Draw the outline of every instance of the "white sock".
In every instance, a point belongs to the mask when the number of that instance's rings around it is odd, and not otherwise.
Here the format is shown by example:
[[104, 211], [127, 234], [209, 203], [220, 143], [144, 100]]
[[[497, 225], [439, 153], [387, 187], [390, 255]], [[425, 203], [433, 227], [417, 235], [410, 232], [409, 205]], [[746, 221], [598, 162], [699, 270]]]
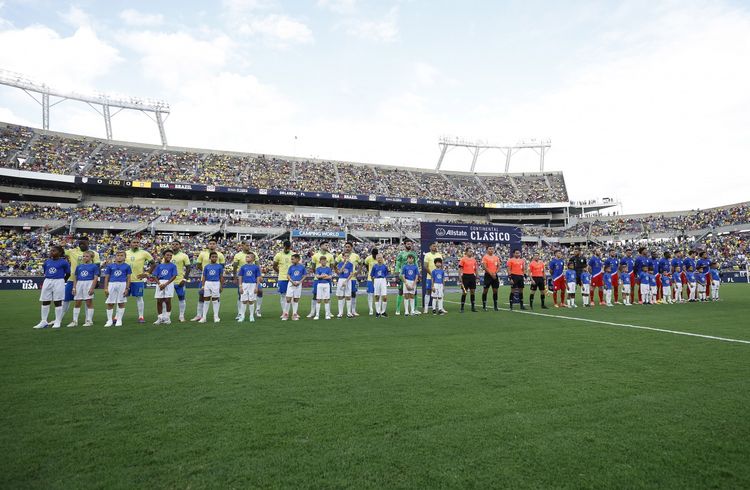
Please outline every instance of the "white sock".
[[249, 308], [249, 317], [250, 319], [254, 319], [255, 309], [255, 304], [252, 304], [252, 303], [246, 306], [250, 307]]
[[373, 311], [373, 298], [374, 294], [372, 293], [368, 293], [367, 298], [368, 296], [368, 303], [369, 311], [372, 315]]
[[299, 303], [297, 301], [293, 301], [292, 305], [292, 309], [293, 315], [297, 315]]
[[437, 300], [438, 304], [437, 307], [441, 312], [443, 309], [443, 298], [441, 298]]
[[204, 301], [202, 304], [202, 310], [201, 315], [200, 315], [202, 319], [207, 319], [208, 312], [209, 308], [210, 305], [208, 301]]
[[171, 313], [172, 312], [168, 311], [166, 305], [164, 305], [163, 309], [164, 311], [163, 316], [164, 320], [169, 321], [170, 321]]
[[138, 315], [141, 319], [144, 315], [144, 301], [143, 297], [137, 297], [136, 300]]
[[114, 309], [107, 309], [106, 312], [107, 316], [107, 320], [110, 322], [113, 321], [113, 317]]
[[183, 318], [186, 310], [186, 301], [184, 300], [179, 300], [179, 316]]
[[122, 322], [124, 318], [125, 308], [123, 307], [124, 308], [117, 307], [117, 311], [116, 316], [118, 321]]
[[56, 306], [54, 310], [54, 323], [59, 325], [62, 320], [63, 312], [63, 307], [61, 306]]
[[356, 297], [352, 297], [351, 300], [351, 311], [355, 313], [356, 313]]
[[86, 321], [87, 322], [91, 322], [93, 321], [94, 309], [93, 307], [90, 308], [88, 307], [87, 306], [85, 315]]
[[289, 310], [290, 306], [288, 302], [285, 301], [282, 306], [282, 310], [285, 315], [288, 315]]
[[283, 308], [286, 303], [286, 299], [285, 295], [280, 294], [280, 303], [282, 307]]
[[314, 296], [313, 297], [311, 300], [311, 312], [315, 312], [316, 310], [317, 301]]
[[384, 298], [382, 301], [381, 299], [381, 314], [386, 313], [387, 309], [387, 302]]
[[349, 299], [345, 300], [346, 306], [346, 308], [347, 314], [351, 314], [351, 301], [352, 300]]
[[338, 313], [339, 315], [343, 315], [344, 311], [344, 301], [343, 299], [339, 299], [338, 302]]
[[383, 310], [383, 304], [382, 299], [378, 298], [376, 301], [376, 313], [381, 314], [382, 314]]
[[239, 305], [239, 310], [238, 308], [240, 318], [244, 320], [246, 308], [247, 305], [244, 303], [240, 302]]
[[411, 309], [412, 313], [416, 313], [416, 300], [415, 298], [411, 298]]
[[236, 307], [237, 305], [237, 310], [239, 313], [242, 308], [243, 303], [244, 304], [239, 298], [237, 301]]
[[200, 300], [197, 305], [196, 314], [196, 316], [201, 317], [204, 315], [204, 301], [202, 300]]
[[319, 318], [320, 314], [320, 303], [318, 303], [316, 302], [314, 306], [315, 318]]
[[81, 308], [79, 307], [74, 307], [73, 312], [73, 322], [77, 323], [80, 313]]
[[46, 323], [48, 319], [50, 307], [49, 303], [48, 305], [41, 305], [41, 320]]
[[71, 302], [67, 301], [63, 301], [62, 305], [63, 309], [63, 315], [65, 315], [69, 309]]
[[213, 309], [214, 315], [214, 319], [218, 319], [219, 317], [219, 300], [212, 300]]
[[261, 313], [261, 307], [263, 298], [262, 296], [258, 296], [256, 301], [256, 305], [255, 310], [257, 313]]
[[330, 316], [331, 316], [331, 310], [330, 303], [325, 303], [325, 312], [327, 317]]

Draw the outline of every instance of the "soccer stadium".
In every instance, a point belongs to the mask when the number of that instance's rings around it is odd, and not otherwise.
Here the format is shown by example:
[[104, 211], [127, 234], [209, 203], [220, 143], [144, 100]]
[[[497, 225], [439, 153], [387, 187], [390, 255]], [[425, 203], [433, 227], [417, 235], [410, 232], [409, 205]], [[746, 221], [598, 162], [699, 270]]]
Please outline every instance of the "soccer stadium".
[[[153, 84], [162, 101], [112, 94], [142, 85], [113, 68], [117, 83], [98, 73], [85, 78], [88, 51], [132, 65], [148, 62], [175, 35], [181, 52], [212, 65], [217, 47], [266, 51], [251, 68], [273, 80], [275, 63], [306, 68], [312, 85], [328, 79], [297, 56], [328, 48], [346, 60], [353, 50], [378, 65], [378, 51], [409, 50], [419, 44], [406, 29], [411, 15], [431, 10], [428, 5], [395, 5], [380, 19], [364, 1], [320, 1], [304, 8], [280, 3], [224, 2], [219, 16], [186, 6], [135, 5], [127, 9], [73, 5], [54, 15], [33, 2], [0, 2], [0, 42], [28, 45], [28, 53], [0, 54], [0, 266], [3, 457], [1, 488], [750, 488], [750, 350], [749, 295], [750, 188], [738, 158], [706, 163], [694, 147], [697, 169], [677, 151], [672, 162], [642, 142], [640, 162], [591, 164], [555, 135], [584, 130], [566, 116], [560, 126], [531, 122], [552, 130], [549, 138], [521, 138], [512, 144], [450, 136], [389, 121], [394, 147], [359, 153], [342, 136], [301, 151], [304, 137], [274, 145], [275, 132], [294, 132], [279, 91], [259, 88], [261, 103], [201, 82], [202, 68], [162, 62]], [[705, 16], [726, 29], [698, 31], [728, 47], [735, 24], [750, 27], [750, 10], [719, 4], [689, 4], [661, 6], [655, 25], [690, 41], [697, 27], [683, 19]], [[265, 108], [280, 113], [247, 123], [257, 133], [234, 143], [231, 110], [220, 99], [249, 111]], [[721, 114], [717, 100], [711, 109], [726, 147], [740, 153], [730, 134], [747, 134], [747, 120]], [[433, 147], [416, 149], [425, 159], [404, 164], [396, 132], [432, 137]], [[494, 44], [495, 30], [478, 26], [476, 40], [454, 42], [463, 51]], [[441, 82], [421, 64], [414, 82], [426, 99]], [[346, 87], [349, 103], [329, 108], [367, 119], [375, 132], [380, 115], [363, 113]], [[619, 17], [592, 13], [600, 26], [635, 29], [622, 4]], [[486, 91], [481, 81], [445, 80], [449, 91]], [[231, 33], [208, 42], [206, 22], [215, 15]], [[687, 116], [653, 106], [651, 116], [662, 124]], [[215, 100], [211, 122], [192, 111], [204, 99]], [[487, 16], [532, 14], [486, 5]], [[665, 48], [663, 61], [673, 73], [679, 54]], [[747, 110], [750, 99], [733, 94], [732, 104]], [[611, 35], [636, 50], [645, 49], [637, 40]], [[421, 110], [405, 102], [398, 119]], [[194, 100], [177, 86], [200, 87]], [[694, 145], [687, 135], [676, 145]]]

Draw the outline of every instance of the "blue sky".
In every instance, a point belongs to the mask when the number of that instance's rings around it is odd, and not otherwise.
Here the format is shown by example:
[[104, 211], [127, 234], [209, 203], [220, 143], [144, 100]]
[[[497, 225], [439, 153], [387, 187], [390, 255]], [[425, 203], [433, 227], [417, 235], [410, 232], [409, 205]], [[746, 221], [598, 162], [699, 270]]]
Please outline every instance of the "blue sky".
[[[222, 2], [153, 2], [0, 0], [0, 66], [60, 87], [162, 98], [173, 106], [166, 128], [171, 145], [311, 156], [397, 165], [433, 166], [438, 156], [437, 140], [442, 134], [506, 144], [529, 138], [552, 138], [546, 168], [564, 171], [573, 199], [615, 196], [622, 200], [624, 212], [701, 208], [749, 199], [750, 109], [750, 10], [745, 2], [712, 1], [548, 2], [533, 1], [481, 2], [322, 0], [287, 2], [271, 0], [226, 0]], [[101, 117], [85, 106], [67, 102], [52, 110], [51, 129], [103, 136]], [[40, 126], [39, 108], [22, 92], [0, 87], [0, 120]], [[121, 113], [113, 121], [115, 138], [156, 143], [156, 128], [142, 115]], [[530, 152], [514, 157], [512, 171], [534, 170], [538, 158]], [[503, 156], [489, 152], [480, 157], [479, 171], [502, 169]], [[448, 154], [447, 168], [466, 169], [471, 161], [468, 152], [455, 151]], [[673, 191], [674, 185], [686, 185], [685, 193]], [[692, 184], [702, 182], [705, 192]]]

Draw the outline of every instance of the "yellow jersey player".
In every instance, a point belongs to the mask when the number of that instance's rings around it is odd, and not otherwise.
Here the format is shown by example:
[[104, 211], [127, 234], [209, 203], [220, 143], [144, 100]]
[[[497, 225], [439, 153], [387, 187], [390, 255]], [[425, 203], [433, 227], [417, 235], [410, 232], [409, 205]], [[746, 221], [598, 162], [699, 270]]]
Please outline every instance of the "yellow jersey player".
[[292, 258], [293, 254], [291, 250], [291, 242], [287, 240], [283, 242], [283, 250], [275, 255], [273, 259], [273, 268], [277, 275], [277, 282], [281, 309], [283, 310], [286, 303], [286, 294], [288, 286], [288, 272], [289, 268], [292, 264]]
[[356, 310], [356, 295], [358, 287], [358, 283], [356, 277], [356, 275], [359, 269], [359, 265], [361, 260], [359, 255], [353, 251], [353, 242], [345, 242], [344, 251], [337, 256], [336, 263], [347, 262], [352, 263], [354, 276], [351, 280], [351, 312], [354, 317], [359, 316]]
[[150, 266], [154, 259], [150, 253], [140, 247], [141, 243], [140, 238], [135, 237], [131, 239], [131, 248], [126, 251], [126, 262], [130, 267], [132, 272], [129, 293], [130, 296], [136, 298], [136, 302], [138, 313], [138, 323], [144, 323], [144, 302], [143, 297], [145, 285], [143, 279], [149, 276], [145, 269]]
[[378, 248], [372, 248], [369, 255], [364, 259], [364, 263], [366, 268], [367, 278], [367, 294], [369, 311], [369, 315], [372, 316], [374, 315], [374, 285], [371, 273], [372, 273], [372, 268], [377, 262], [376, 258], [378, 253]]
[[78, 239], [77, 248], [67, 249], [64, 254], [66, 259], [70, 262], [71, 272], [71, 276], [65, 285], [65, 298], [64, 296], [62, 315], [64, 316], [68, 310], [72, 301], [74, 301], [75, 292], [73, 286], [76, 267], [83, 262], [83, 253], [88, 252], [92, 253], [93, 264], [100, 265], [100, 257], [98, 252], [89, 248], [89, 241], [88, 237], [84, 236]]
[[432, 300], [432, 296], [429, 291], [432, 291], [432, 271], [436, 268], [435, 261], [438, 258], [444, 260], [443, 255], [438, 250], [438, 244], [435, 242], [430, 245], [430, 251], [425, 254], [423, 262], [423, 269], [425, 272], [425, 290], [429, 296], [424, 299], [424, 313], [428, 313]]
[[[329, 243], [325, 241], [321, 242], [319, 251], [313, 254], [311, 258], [311, 270], [315, 271], [317, 268], [322, 267], [321, 262], [321, 258], [325, 258], [326, 262], [329, 266], [334, 263], [334, 257], [329, 248]], [[314, 318], [316, 314], [318, 280], [316, 278], [313, 282], [313, 291], [311, 305], [311, 310], [307, 317], [308, 318]]]
[[[211, 254], [215, 252], [217, 256], [216, 264], [225, 264], [226, 260], [224, 254], [217, 250], [217, 241], [212, 238], [207, 242], [207, 248], [200, 252], [195, 263], [199, 271], [203, 274], [203, 268], [208, 264], [212, 263], [210, 258]], [[199, 291], [199, 298], [196, 315], [191, 321], [201, 321], [203, 313], [204, 293], [202, 287]]]
[[178, 240], [174, 240], [171, 244], [171, 248], [173, 252], [172, 262], [177, 266], [177, 277], [174, 282], [175, 286], [174, 289], [179, 301], [179, 322], [185, 322], [186, 299], [185, 290], [187, 278], [189, 275], [191, 264], [189, 256], [181, 250], [181, 242]]

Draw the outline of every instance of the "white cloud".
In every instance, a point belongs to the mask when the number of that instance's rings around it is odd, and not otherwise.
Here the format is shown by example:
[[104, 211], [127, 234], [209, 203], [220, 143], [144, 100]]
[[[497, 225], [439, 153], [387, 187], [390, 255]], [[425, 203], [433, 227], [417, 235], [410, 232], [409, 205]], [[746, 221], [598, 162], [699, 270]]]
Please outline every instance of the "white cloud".
[[67, 12], [60, 14], [64, 21], [72, 26], [77, 28], [84, 27], [90, 27], [92, 23], [89, 15], [77, 6], [71, 6]]
[[0, 66], [6, 69], [24, 74], [57, 88], [83, 90], [92, 89], [96, 80], [110, 72], [113, 67], [122, 61], [117, 49], [103, 40], [89, 27], [84, 25], [77, 28], [71, 36], [63, 37], [57, 32], [47, 27], [39, 25], [34, 25], [21, 29], [8, 29], [0, 32], [0, 45], [24, 47], [20, 49], [0, 49]]
[[355, 9], [357, 0], [317, 0], [317, 6], [331, 11], [338, 14], [347, 14], [352, 13]]
[[376, 20], [349, 20], [345, 22], [346, 28], [346, 32], [350, 35], [366, 40], [385, 43], [392, 42], [398, 37], [398, 7], [393, 7], [382, 19]]
[[302, 22], [282, 14], [271, 14], [260, 17], [251, 17], [239, 23], [238, 28], [239, 33], [246, 35], [258, 35], [270, 43], [280, 47], [285, 47], [291, 44], [305, 44], [313, 42], [313, 34], [310, 28]]
[[119, 16], [126, 25], [140, 27], [152, 27], [161, 25], [164, 21], [164, 18], [162, 14], [154, 14], [144, 13], [134, 9], [126, 9], [120, 12]]
[[220, 35], [212, 39], [206, 40], [198, 39], [186, 32], [167, 33], [147, 31], [126, 33], [121, 36], [121, 42], [137, 53], [144, 75], [157, 80], [167, 87], [174, 87], [179, 85], [184, 81], [206, 76], [223, 68], [227, 63], [231, 50], [234, 45], [230, 38], [224, 35]]

